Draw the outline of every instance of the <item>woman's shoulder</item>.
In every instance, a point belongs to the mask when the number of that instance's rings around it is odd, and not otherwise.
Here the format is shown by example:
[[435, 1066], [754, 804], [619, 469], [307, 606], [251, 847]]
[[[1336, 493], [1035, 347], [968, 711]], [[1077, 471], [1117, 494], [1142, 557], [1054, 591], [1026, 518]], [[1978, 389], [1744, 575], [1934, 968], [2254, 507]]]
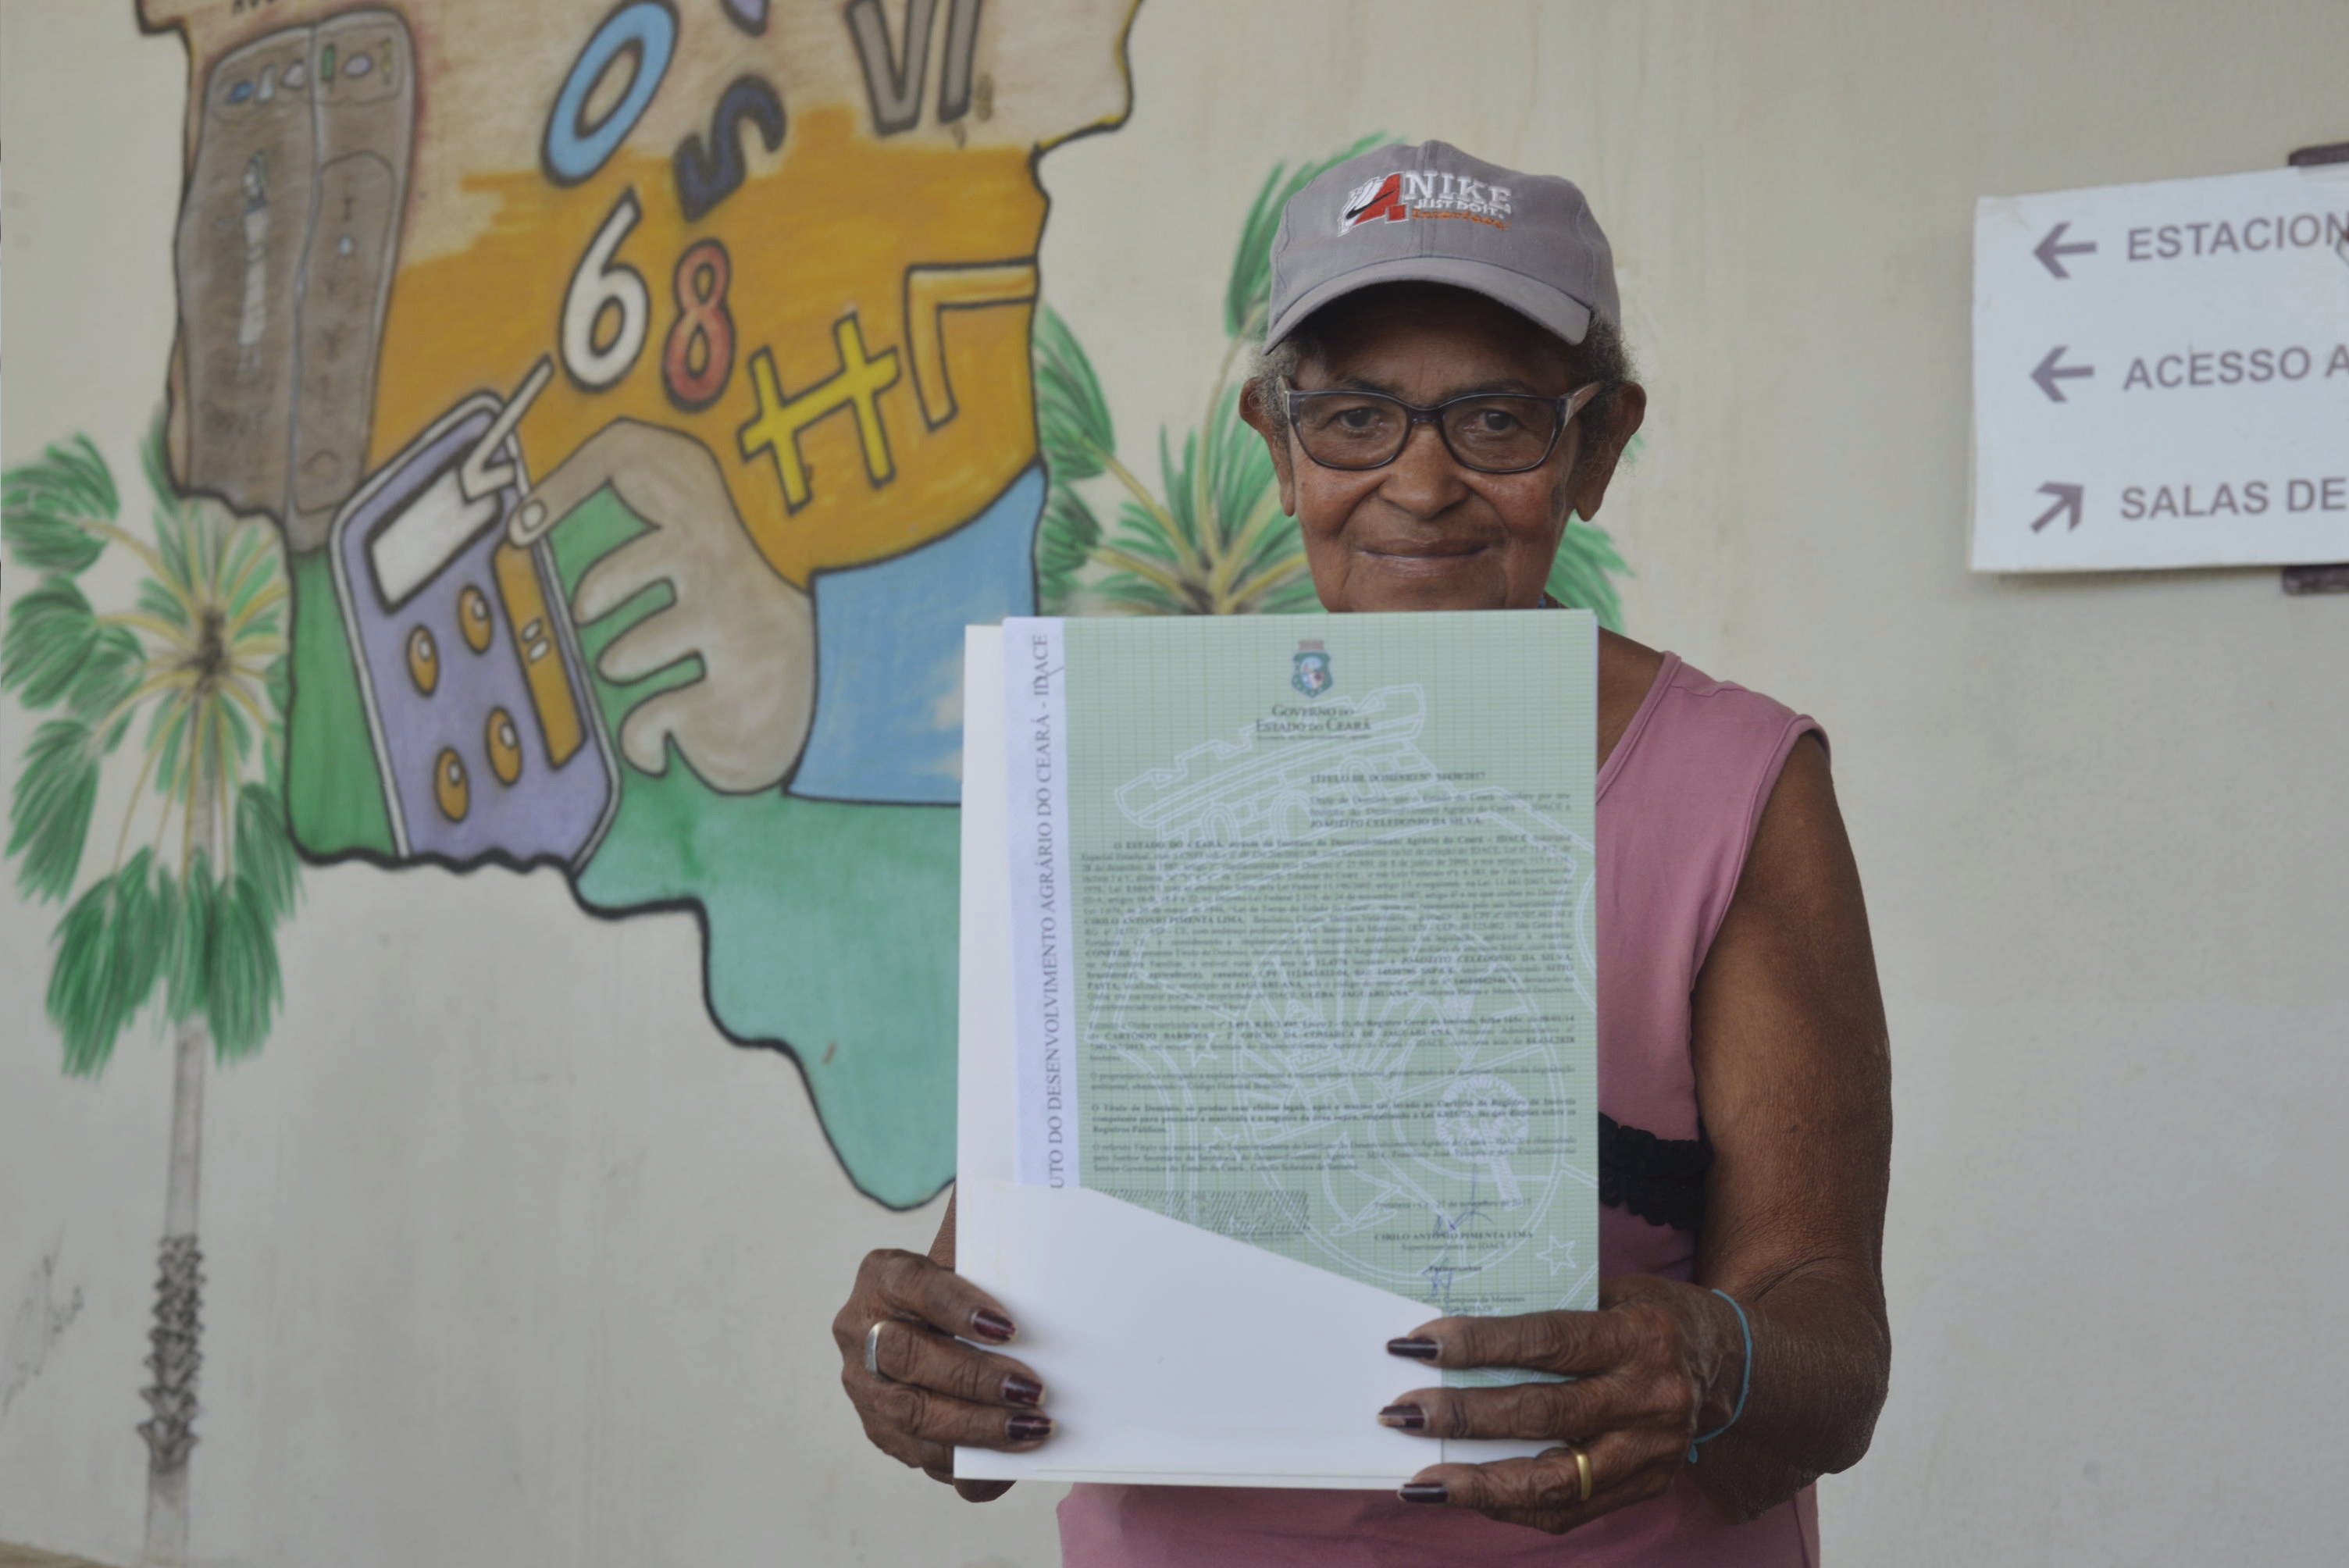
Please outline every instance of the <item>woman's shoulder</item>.
[[1598, 666], [1599, 754], [1602, 767], [1617, 748], [1644, 707], [1671, 656], [1603, 627], [1600, 631]]
[[1630, 714], [1659, 694], [1660, 680], [1664, 691], [1699, 699], [1722, 699], [1724, 709], [1774, 712], [1792, 718], [1796, 710], [1773, 697], [1738, 682], [1716, 678], [1671, 653], [1652, 648], [1603, 627], [1599, 634], [1599, 683], [1601, 713], [1619, 707]]
[[1759, 751], [1756, 760], [1772, 769], [1800, 735], [1819, 730], [1816, 722], [1776, 699], [1735, 682], [1718, 679], [1673, 655], [1612, 633], [1602, 632], [1599, 662], [1600, 740], [1603, 756], [1627, 741], [1643, 751], [1670, 751], [1685, 763], [1691, 752], [1711, 754], [1711, 759], [1727, 761], [1726, 752]]
[[1599, 632], [1599, 702], [1602, 714], [1612, 707], [1626, 705], [1634, 710], [1643, 702], [1671, 655], [1602, 627]]

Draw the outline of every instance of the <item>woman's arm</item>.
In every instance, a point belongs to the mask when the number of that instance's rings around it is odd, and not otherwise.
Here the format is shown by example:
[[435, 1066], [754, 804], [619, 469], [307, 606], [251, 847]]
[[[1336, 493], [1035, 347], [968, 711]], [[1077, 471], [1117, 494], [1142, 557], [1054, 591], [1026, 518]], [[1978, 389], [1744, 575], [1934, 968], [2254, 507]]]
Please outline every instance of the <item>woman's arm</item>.
[[1697, 1265], [1698, 1284], [1725, 1291], [1745, 1307], [1755, 1340], [1753, 1387], [1744, 1414], [1728, 1432], [1702, 1448], [1695, 1480], [1727, 1516], [1750, 1518], [1865, 1454], [1887, 1389], [1890, 1345], [1880, 1273], [1891, 1130], [1888, 1037], [1858, 877], [1820, 742], [1808, 736], [1796, 745], [1775, 788], [1695, 990], [1693, 1057], [1703, 1120], [1716, 1150]]
[[1886, 1389], [1889, 1344], [1880, 1282], [1880, 1243], [1889, 1156], [1889, 1049], [1862, 897], [1820, 743], [1807, 738], [1796, 746], [1772, 793], [1733, 900], [1696, 985], [1692, 1049], [1701, 1104], [1716, 1152], [1694, 1284], [1638, 1275], [1605, 1283], [1600, 1311], [1436, 1320], [1390, 1349], [1442, 1367], [1506, 1366], [1558, 1371], [1578, 1380], [1480, 1390], [1423, 1388], [1402, 1396], [1381, 1419], [1424, 1436], [1532, 1439], [1578, 1447], [1590, 1466], [1586, 1501], [1580, 1464], [1565, 1446], [1533, 1460], [1429, 1467], [1403, 1490], [1407, 1500], [1465, 1507], [1555, 1532], [1663, 1492], [1686, 1467], [1691, 1439], [1727, 1421], [1746, 1372], [1744, 1334], [1715, 1286], [1743, 1305], [1753, 1330], [1752, 1385], [1744, 1413], [1727, 1433], [1702, 1446], [1694, 1480], [1729, 1518], [1751, 1518], [1864, 1454]]

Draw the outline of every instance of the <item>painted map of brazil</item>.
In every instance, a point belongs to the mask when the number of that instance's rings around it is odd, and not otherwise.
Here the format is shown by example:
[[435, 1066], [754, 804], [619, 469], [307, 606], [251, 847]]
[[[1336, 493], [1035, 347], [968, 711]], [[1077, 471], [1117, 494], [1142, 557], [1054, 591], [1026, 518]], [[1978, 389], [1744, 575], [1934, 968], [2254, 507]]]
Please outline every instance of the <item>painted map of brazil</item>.
[[141, 25], [182, 35], [191, 60], [184, 192], [172, 259], [180, 316], [166, 429], [171, 483], [280, 528], [293, 591], [285, 799], [295, 843], [311, 858], [469, 868], [556, 864], [596, 914], [688, 907], [701, 919], [709, 1010], [730, 1038], [791, 1052], [851, 1179], [891, 1205], [925, 1200], [952, 1175], [954, 881], [961, 627], [1036, 610], [1035, 544], [1049, 486], [1038, 455], [1030, 345], [1046, 201], [1033, 174], [1041, 150], [1124, 117], [1129, 0], [645, 0], [385, 5], [144, 0]]

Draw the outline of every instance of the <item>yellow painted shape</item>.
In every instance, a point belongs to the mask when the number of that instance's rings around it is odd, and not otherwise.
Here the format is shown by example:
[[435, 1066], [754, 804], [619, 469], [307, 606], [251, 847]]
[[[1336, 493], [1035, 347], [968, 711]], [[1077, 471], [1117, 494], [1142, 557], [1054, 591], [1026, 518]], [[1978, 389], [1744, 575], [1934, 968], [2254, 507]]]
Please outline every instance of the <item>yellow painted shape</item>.
[[440, 673], [440, 662], [435, 640], [427, 627], [419, 624], [411, 628], [406, 642], [407, 664], [411, 679], [419, 692], [429, 696], [436, 690]]
[[436, 801], [446, 818], [452, 822], [463, 820], [470, 810], [470, 789], [466, 769], [455, 749], [444, 748], [439, 754], [434, 764], [434, 783]]
[[840, 367], [820, 383], [788, 399], [781, 393], [771, 356], [763, 348], [753, 353], [750, 365], [756, 413], [737, 433], [740, 454], [747, 460], [764, 451], [771, 454], [788, 509], [795, 511], [812, 499], [812, 480], [799, 450], [800, 435], [843, 407], [853, 412], [869, 484], [885, 485], [895, 476], [887, 438], [879, 415], [877, 397], [898, 380], [897, 356], [893, 349], [868, 359], [854, 312], [833, 325]]
[[485, 652], [490, 645], [493, 632], [493, 618], [486, 595], [476, 586], [468, 583], [459, 596], [458, 618], [461, 634], [468, 646], [477, 654]]
[[585, 738], [577, 696], [558, 649], [532, 551], [502, 542], [492, 554], [493, 567], [518, 656], [546, 745], [550, 766], [560, 769], [579, 748]]
[[968, 266], [914, 265], [905, 273], [906, 323], [910, 335], [916, 386], [926, 424], [935, 429], [956, 418], [958, 408], [947, 365], [944, 312], [1032, 304], [1039, 292], [1039, 271], [1033, 260]]
[[523, 756], [518, 730], [510, 714], [502, 707], [492, 708], [485, 724], [485, 749], [493, 772], [502, 784], [512, 786], [523, 772]]
[[[558, 189], [531, 166], [464, 180], [467, 193], [495, 196], [499, 215], [466, 250], [401, 267], [394, 284], [385, 329], [369, 467], [378, 465], [462, 397], [480, 387], [512, 387], [540, 356], [555, 350], [564, 300], [580, 258], [622, 195], [633, 188], [642, 214], [613, 258], [641, 274], [653, 304], [644, 350], [611, 388], [594, 393], [558, 375], [521, 423], [529, 471], [542, 476], [615, 418], [635, 418], [693, 434], [718, 458], [739, 511], [761, 552], [788, 579], [805, 586], [814, 571], [880, 561], [936, 538], [976, 516], [1036, 457], [1029, 335], [1032, 305], [970, 311], [938, 353], [960, 405], [950, 419], [932, 428], [905, 377], [873, 388], [868, 417], [821, 419], [795, 435], [806, 496], [795, 508], [781, 447], [745, 452], [738, 435], [797, 388], [814, 387], [843, 368], [846, 348], [837, 326], [853, 315], [858, 348], [874, 367], [887, 363], [920, 332], [907, 322], [906, 271], [1033, 254], [1046, 207], [1021, 149], [874, 140], [843, 105], [794, 105], [782, 155], [693, 225], [682, 222], [668, 160], [625, 150], [584, 184]], [[674, 286], [678, 259], [691, 243], [713, 236], [728, 248], [733, 366], [725, 393], [698, 413], [678, 409], [661, 386], [663, 350], [681, 315]], [[772, 367], [773, 396], [762, 408], [754, 364], [762, 350]]]

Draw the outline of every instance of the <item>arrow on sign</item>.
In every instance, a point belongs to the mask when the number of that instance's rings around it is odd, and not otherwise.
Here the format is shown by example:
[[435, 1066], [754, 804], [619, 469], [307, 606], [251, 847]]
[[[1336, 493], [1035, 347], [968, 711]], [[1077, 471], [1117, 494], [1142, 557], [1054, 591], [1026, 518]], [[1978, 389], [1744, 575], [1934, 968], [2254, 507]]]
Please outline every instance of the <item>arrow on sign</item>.
[[2075, 484], [2049, 483], [2040, 487], [2039, 494], [2055, 496], [2055, 502], [2031, 523], [2033, 531], [2042, 531], [2047, 524], [2068, 511], [2070, 514], [2066, 531], [2075, 530], [2081, 521], [2085, 487]]
[[2064, 244], [2060, 242], [2069, 228], [2068, 221], [2056, 223], [2034, 249], [2033, 253], [2054, 277], [2060, 280], [2066, 279], [2071, 275], [2058, 258], [2067, 255], [2095, 253], [2098, 248], [2095, 241]]
[[2058, 384], [2061, 379], [2094, 377], [2094, 367], [2089, 366], [2075, 366], [2058, 367], [2058, 362], [2066, 350], [2066, 346], [2053, 347], [2031, 374], [2031, 377], [2052, 401], [2062, 403], [2068, 400]]
[[497, 459], [498, 453], [530, 407], [552, 378], [554, 367], [551, 356], [542, 356], [489, 428], [461, 460], [457, 470], [460, 489], [467, 501], [475, 500], [518, 480], [513, 464]]

